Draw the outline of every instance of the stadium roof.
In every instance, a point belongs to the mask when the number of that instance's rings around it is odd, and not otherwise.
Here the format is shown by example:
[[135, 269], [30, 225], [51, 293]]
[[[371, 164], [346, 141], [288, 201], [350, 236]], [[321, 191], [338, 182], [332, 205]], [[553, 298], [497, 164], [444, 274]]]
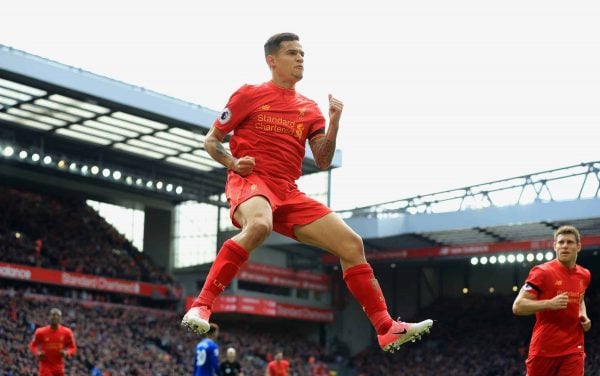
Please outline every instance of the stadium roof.
[[[174, 202], [193, 200], [221, 204], [218, 197], [223, 191], [226, 170], [203, 150], [204, 138], [218, 113], [213, 110], [94, 74], [0, 45], [0, 147], [5, 161], [10, 160], [10, 166], [0, 164], [0, 173], [14, 178], [36, 180], [45, 175], [64, 178], [64, 185], [70, 185], [70, 180], [93, 181], [93, 185], [98, 184]], [[304, 160], [303, 173], [307, 174], [319, 171], [310, 156]], [[334, 163], [334, 168], [340, 165], [339, 156]]]
[[[430, 194], [339, 212], [349, 225], [363, 237], [366, 250], [377, 253], [393, 250], [470, 245], [537, 240], [548, 240], [559, 226], [568, 224], [576, 226], [583, 236], [600, 235], [600, 162], [589, 162], [547, 171]], [[308, 247], [279, 236], [273, 236], [266, 243], [271, 246], [300, 253], [305, 252]]]

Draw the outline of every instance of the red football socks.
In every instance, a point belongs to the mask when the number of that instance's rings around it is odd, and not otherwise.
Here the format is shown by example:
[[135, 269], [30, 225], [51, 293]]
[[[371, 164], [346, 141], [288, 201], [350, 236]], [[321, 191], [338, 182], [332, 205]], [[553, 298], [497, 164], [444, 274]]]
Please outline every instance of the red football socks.
[[249, 252], [229, 238], [223, 245], [218, 253], [216, 258], [209, 272], [203, 287], [199, 295], [192, 305], [192, 307], [203, 306], [207, 306], [211, 308], [215, 298], [223, 292], [237, 274], [241, 266], [248, 260]]
[[386, 302], [378, 282], [373, 273], [372, 269], [368, 263], [353, 266], [344, 271], [343, 278], [349, 290], [361, 305], [366, 314], [376, 330], [378, 334], [385, 334], [392, 324], [393, 321], [388, 312]]

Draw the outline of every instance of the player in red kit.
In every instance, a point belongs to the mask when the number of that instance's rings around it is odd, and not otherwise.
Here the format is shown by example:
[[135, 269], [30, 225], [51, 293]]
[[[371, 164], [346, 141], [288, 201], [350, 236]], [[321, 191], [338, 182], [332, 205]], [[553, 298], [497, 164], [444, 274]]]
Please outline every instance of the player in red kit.
[[288, 361], [283, 358], [283, 351], [277, 351], [274, 360], [270, 361], [267, 365], [265, 376], [290, 376], [290, 366]]
[[526, 361], [527, 376], [570, 376], [575, 375], [580, 376], [584, 375], [584, 333], [590, 330], [591, 322], [588, 316], [584, 299], [585, 291], [590, 282], [590, 271], [576, 264], [577, 255], [581, 248], [580, 234], [574, 226], [562, 226], [554, 232], [554, 249], [556, 253], [556, 259], [532, 268], [523, 287], [514, 301], [513, 308], [514, 315], [537, 315], [530, 344], [528, 357]]
[[[433, 325], [431, 319], [412, 324], [390, 318], [381, 289], [365, 257], [362, 239], [337, 215], [324, 205], [300, 192], [295, 181], [300, 177], [306, 142], [308, 141], [317, 166], [322, 169], [328, 168], [333, 158], [343, 103], [329, 94], [329, 126], [325, 128], [325, 119], [315, 102], [297, 92], [294, 85], [304, 77], [304, 54], [297, 35], [290, 33], [281, 33], [271, 37], [265, 44], [265, 58], [272, 75], [271, 81], [256, 85], [244, 85], [231, 96], [225, 108], [205, 138], [205, 149], [215, 160], [229, 168], [225, 192], [230, 206], [231, 222], [242, 230], [223, 244], [210, 270], [200, 294], [182, 320], [182, 325], [200, 333], [208, 330], [213, 301], [229, 284], [249, 257], [249, 253], [260, 245], [274, 231], [304, 243], [319, 247], [339, 257], [347, 287], [361, 305], [377, 332], [379, 345], [386, 351], [393, 351], [405, 342], [418, 338]], [[224, 136], [233, 131], [230, 141], [231, 154], [223, 147]]]
[[64, 364], [64, 358], [72, 356], [76, 353], [76, 343], [72, 331], [68, 328], [60, 324], [62, 316], [61, 311], [55, 307], [50, 310], [49, 320], [50, 324], [46, 326], [36, 329], [34, 336], [29, 345], [29, 349], [39, 360], [39, 376], [61, 376], [65, 375]]

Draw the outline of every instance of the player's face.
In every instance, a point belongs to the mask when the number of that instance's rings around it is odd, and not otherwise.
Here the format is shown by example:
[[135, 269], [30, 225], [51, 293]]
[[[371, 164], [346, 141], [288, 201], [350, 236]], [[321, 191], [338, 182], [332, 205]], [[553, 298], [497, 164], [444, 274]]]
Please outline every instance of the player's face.
[[303, 67], [304, 59], [304, 54], [302, 47], [298, 41], [285, 41], [280, 44], [280, 48], [276, 55], [273, 56], [273, 69], [275, 74], [285, 80], [290, 80], [296, 82], [303, 78], [304, 65]]
[[580, 251], [581, 247], [580, 243], [577, 242], [575, 235], [571, 234], [560, 234], [557, 238], [554, 243], [554, 249], [556, 253], [558, 260], [564, 264], [572, 266], [575, 264], [577, 257], [577, 253]]
[[61, 320], [61, 314], [59, 311], [53, 310], [50, 312], [49, 321], [51, 325], [56, 325], [60, 324]]

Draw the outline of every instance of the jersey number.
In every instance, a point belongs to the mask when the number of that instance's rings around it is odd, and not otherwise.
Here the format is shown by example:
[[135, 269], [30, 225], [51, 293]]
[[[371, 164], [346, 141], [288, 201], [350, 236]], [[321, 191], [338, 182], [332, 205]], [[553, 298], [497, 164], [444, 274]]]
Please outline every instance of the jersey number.
[[202, 349], [203, 350], [197, 350], [196, 355], [196, 365], [199, 366], [203, 366], [206, 361], [206, 350]]

